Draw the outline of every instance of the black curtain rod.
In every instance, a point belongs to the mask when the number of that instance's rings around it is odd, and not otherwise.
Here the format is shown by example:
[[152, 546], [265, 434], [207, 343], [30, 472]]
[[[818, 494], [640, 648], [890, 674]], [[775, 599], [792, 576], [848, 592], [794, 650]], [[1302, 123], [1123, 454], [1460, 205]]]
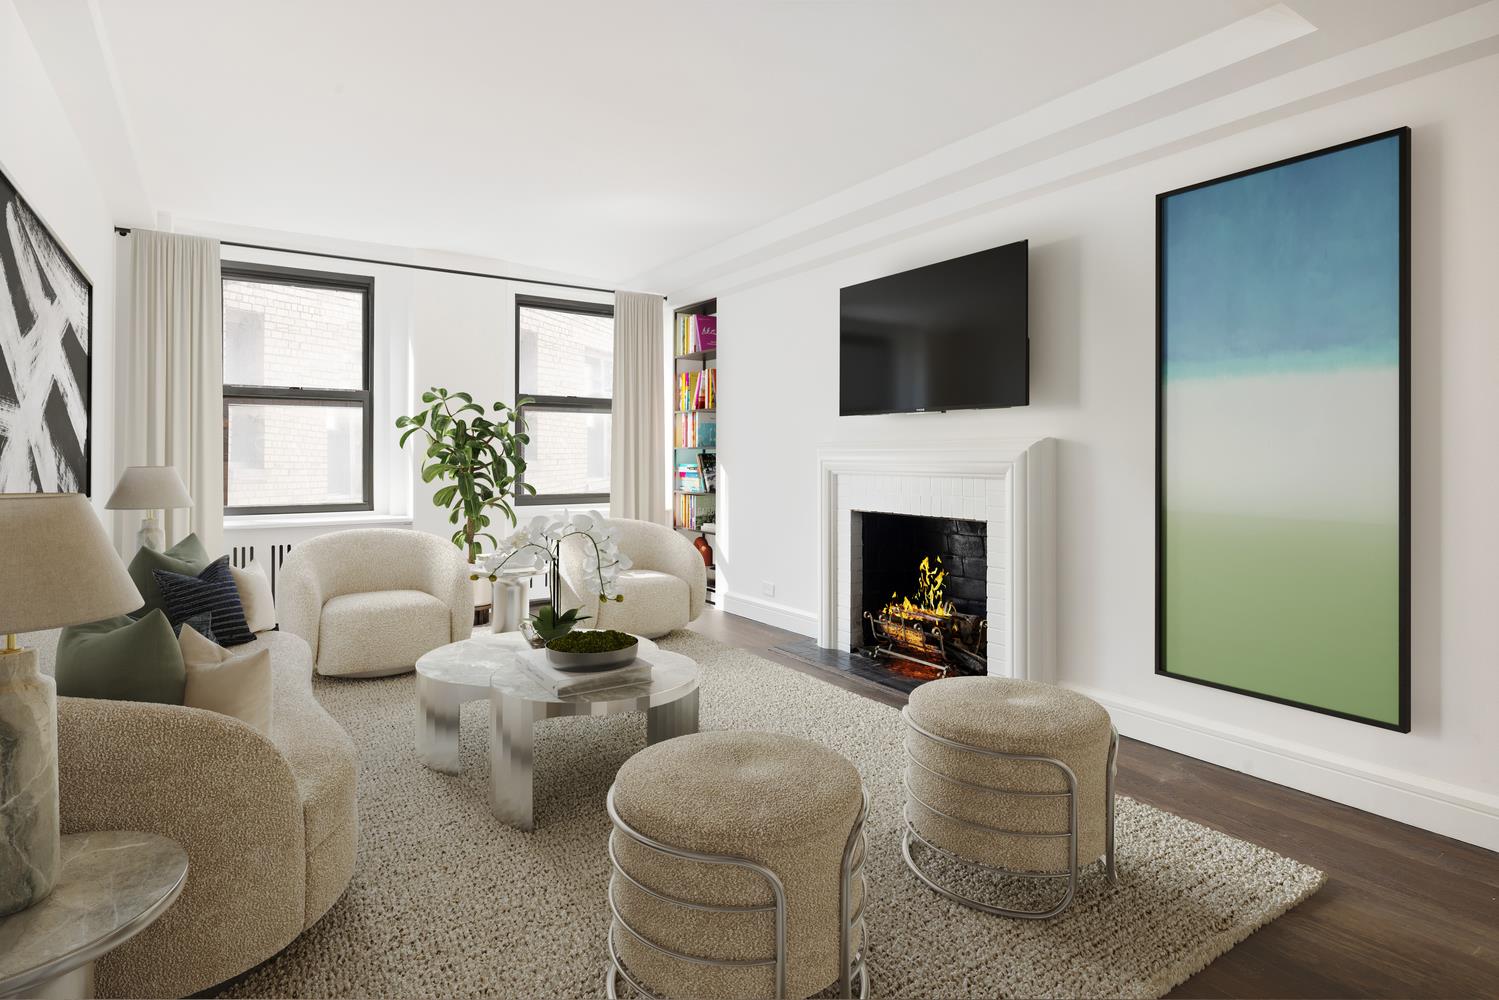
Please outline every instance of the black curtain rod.
[[[463, 276], [479, 277], [527, 284], [617, 294], [615, 289], [536, 279], [516, 277], [491, 273], [383, 260], [317, 251], [293, 249], [225, 240], [220, 240], [221, 245], [249, 249], [317, 257], [384, 266], [399, 267]], [[129, 236], [133, 230], [125, 227], [115, 227], [116, 235]], [[663, 301], [669, 297], [662, 295]]]

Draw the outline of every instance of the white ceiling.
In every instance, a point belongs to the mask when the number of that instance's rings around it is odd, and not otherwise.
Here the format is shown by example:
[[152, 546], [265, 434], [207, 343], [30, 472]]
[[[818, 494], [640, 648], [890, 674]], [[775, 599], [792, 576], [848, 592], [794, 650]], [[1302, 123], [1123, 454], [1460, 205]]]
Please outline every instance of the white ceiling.
[[[898, 179], [901, 166], [1034, 110], [1060, 127], [1129, 111], [1108, 101], [1132, 86], [1133, 120], [1181, 108], [1474, 6], [1476, 0], [1291, 0], [1268, 20], [1242, 22], [1269, 6], [1262, 0], [979, 0], [565, 3], [464, 0], [270, 0], [211, 4], [195, 0], [14, 0], [102, 174], [120, 223], [151, 224], [165, 211], [184, 228], [238, 227], [472, 255], [608, 283], [687, 280], [680, 260], [717, 246], [724, 261], [961, 172], [959, 161], [839, 204], [839, 193], [882, 176]], [[968, 156], [968, 166], [1010, 148], [990, 145]], [[1184, 45], [1150, 72], [1128, 69]]]

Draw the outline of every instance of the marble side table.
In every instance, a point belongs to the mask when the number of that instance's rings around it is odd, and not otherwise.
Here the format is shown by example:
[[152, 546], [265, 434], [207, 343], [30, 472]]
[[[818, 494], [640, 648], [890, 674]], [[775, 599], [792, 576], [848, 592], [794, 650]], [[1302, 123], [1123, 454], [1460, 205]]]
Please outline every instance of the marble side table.
[[27, 909], [0, 919], [0, 997], [23, 996], [56, 1000], [93, 997], [93, 968], [95, 960], [150, 925], [175, 902], [185, 883], [189, 863], [185, 850], [171, 839], [148, 833], [106, 831], [62, 836], [61, 844], [62, 871], [52, 895]]

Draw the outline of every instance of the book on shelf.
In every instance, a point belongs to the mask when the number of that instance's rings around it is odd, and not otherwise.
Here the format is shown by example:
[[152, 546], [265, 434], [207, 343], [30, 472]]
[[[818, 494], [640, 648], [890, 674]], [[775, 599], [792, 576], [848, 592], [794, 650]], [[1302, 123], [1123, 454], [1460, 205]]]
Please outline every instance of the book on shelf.
[[706, 492], [705, 479], [700, 461], [695, 459], [691, 459], [677, 464], [677, 490], [699, 493]]
[[677, 373], [677, 377], [675, 410], [688, 411], [716, 408], [717, 368], [706, 368], [702, 370]]
[[712, 493], [715, 487], [716, 475], [716, 457], [710, 452], [692, 452], [681, 458], [677, 463], [676, 476], [676, 489], [684, 491], [698, 493]]
[[678, 355], [687, 355], [716, 349], [716, 315], [678, 314], [677, 319], [676, 342]]
[[716, 420], [713, 413], [703, 414], [692, 412], [676, 413], [674, 420], [674, 446], [680, 448], [716, 448]]
[[674, 527], [695, 530], [700, 530], [701, 525], [713, 520], [716, 507], [716, 497], [711, 494], [706, 495], [674, 494]]

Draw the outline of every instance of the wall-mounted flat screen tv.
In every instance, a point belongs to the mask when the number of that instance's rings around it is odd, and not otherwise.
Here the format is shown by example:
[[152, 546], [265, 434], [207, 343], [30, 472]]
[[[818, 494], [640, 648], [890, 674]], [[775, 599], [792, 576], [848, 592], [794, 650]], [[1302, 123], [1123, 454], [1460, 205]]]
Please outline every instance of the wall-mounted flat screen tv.
[[1028, 241], [1021, 241], [846, 287], [841, 290], [840, 353], [840, 416], [1007, 407], [1028, 404]]

